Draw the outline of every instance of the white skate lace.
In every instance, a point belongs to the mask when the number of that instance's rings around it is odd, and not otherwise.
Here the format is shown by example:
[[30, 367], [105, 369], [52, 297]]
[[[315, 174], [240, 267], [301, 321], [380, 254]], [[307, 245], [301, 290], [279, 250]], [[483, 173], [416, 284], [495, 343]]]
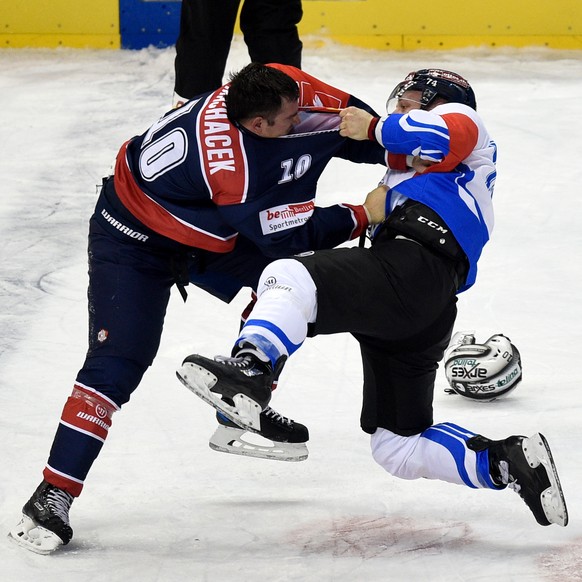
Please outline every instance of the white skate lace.
[[58, 488], [54, 488], [49, 491], [46, 496], [48, 506], [49, 506], [53, 513], [61, 519], [64, 523], [69, 524], [69, 517], [68, 513], [74, 498], [66, 492]]
[[267, 407], [263, 412], [264, 415], [271, 418], [276, 422], [290, 426], [291, 426], [293, 422], [290, 418], [285, 417], [270, 407]]
[[508, 483], [507, 487], [512, 490], [519, 494], [521, 490], [521, 486], [516, 482], [518, 481], [513, 480]]
[[222, 356], [218, 355], [214, 357], [214, 361], [230, 366], [241, 368], [247, 367], [251, 362], [248, 357], [234, 357]]
[[509, 472], [509, 464], [505, 461], [500, 461], [498, 465], [499, 470], [500, 474], [500, 478], [502, 483], [507, 485], [508, 488], [518, 493], [520, 492], [521, 488], [520, 484], [515, 480]]

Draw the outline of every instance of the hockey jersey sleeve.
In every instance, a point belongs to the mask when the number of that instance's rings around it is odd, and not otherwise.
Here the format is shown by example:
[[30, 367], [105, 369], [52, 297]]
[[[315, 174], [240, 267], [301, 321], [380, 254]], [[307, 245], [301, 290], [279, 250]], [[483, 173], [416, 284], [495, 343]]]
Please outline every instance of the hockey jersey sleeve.
[[391, 155], [388, 160], [392, 169], [403, 169], [395, 166], [404, 160], [397, 154], [416, 156], [436, 164], [426, 171], [450, 171], [471, 154], [477, 142], [478, 128], [473, 119], [462, 111], [465, 106], [454, 105], [453, 107], [443, 106], [432, 111], [414, 110], [406, 114], [392, 114], [380, 120], [374, 132], [376, 138]]
[[341, 109], [351, 106], [356, 106], [369, 112], [375, 116], [379, 115], [368, 105], [357, 97], [324, 82], [309, 74], [304, 71], [289, 65], [285, 65], [272, 63], [267, 66], [278, 69], [287, 74], [297, 82], [300, 91], [299, 104], [300, 107], [321, 107]]
[[245, 203], [245, 212], [241, 214], [241, 205], [227, 205], [219, 207], [219, 211], [224, 220], [258, 247], [263, 255], [272, 258], [282, 258], [308, 251], [332, 248], [344, 242], [358, 237], [368, 227], [368, 219], [363, 205], [338, 204], [327, 207], [316, 207], [313, 200], [297, 204], [288, 203], [276, 208], [261, 211], [261, 203]]
[[[387, 166], [390, 155], [387, 151], [376, 142], [366, 141], [359, 141], [346, 139], [344, 144], [335, 156], [355, 163], [374, 163]], [[405, 159], [406, 156], [399, 156]]]

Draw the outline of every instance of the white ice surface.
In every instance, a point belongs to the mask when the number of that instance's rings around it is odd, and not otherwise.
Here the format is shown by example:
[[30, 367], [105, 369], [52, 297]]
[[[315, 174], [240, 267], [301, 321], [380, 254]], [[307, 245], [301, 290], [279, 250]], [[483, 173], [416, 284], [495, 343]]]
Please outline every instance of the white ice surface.
[[[3, 537], [19, 518], [21, 507], [38, 484], [61, 410], [86, 350], [86, 232], [98, 185], [123, 141], [144, 130], [172, 104], [174, 49], [141, 51], [1, 50], [0, 60], [0, 579], [9, 581], [272, 581], [582, 581], [582, 392], [578, 362], [582, 348], [582, 164], [579, 159], [582, 141], [582, 53], [527, 49], [403, 53], [373, 52], [329, 44], [304, 51], [304, 69], [363, 98], [381, 112], [390, 89], [411, 70], [428, 66], [448, 67], [469, 77], [477, 94], [479, 109], [499, 147], [495, 233], [483, 256], [477, 286], [460, 297], [457, 329], [475, 329], [480, 341], [498, 332], [508, 335], [520, 349], [524, 367], [524, 382], [506, 400], [482, 405], [444, 394], [445, 378], [440, 369], [436, 388], [435, 421], [451, 421], [494, 438], [543, 431], [552, 446], [569, 507], [570, 526], [540, 528], [514, 492], [476, 491], [440, 482], [395, 480], [372, 462], [367, 436], [358, 429], [361, 377], [357, 343], [348, 335], [311, 339], [287, 366], [272, 405], [310, 427], [310, 458], [304, 463], [285, 463], [234, 457], [210, 451], [206, 442], [214, 427], [212, 410], [182, 387], [173, 374], [184, 356], [197, 351], [209, 355], [228, 352], [249, 294], [244, 292], [229, 306], [192, 289], [186, 306], [176, 292], [170, 303], [160, 355], [125, 409], [115, 416], [111, 434], [70, 513], [76, 537], [64, 550], [47, 558], [24, 551]], [[382, 169], [333, 162], [320, 183], [319, 204], [360, 200], [382, 175]], [[243, 43], [235, 40], [228, 69], [238, 69], [248, 61]]]

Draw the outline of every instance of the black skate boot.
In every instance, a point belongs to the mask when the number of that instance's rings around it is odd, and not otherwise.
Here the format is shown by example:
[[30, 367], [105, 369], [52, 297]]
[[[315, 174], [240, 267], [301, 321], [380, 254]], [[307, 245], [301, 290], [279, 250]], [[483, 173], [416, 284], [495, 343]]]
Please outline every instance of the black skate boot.
[[553, 523], [566, 527], [568, 521], [568, 515], [564, 497], [549, 445], [543, 435], [537, 433], [531, 437], [512, 436], [500, 441], [493, 441], [481, 436], [474, 437], [466, 443], [469, 448], [476, 451], [488, 449], [490, 474], [494, 482], [499, 485], [506, 485], [518, 493], [529, 507], [540, 525], [547, 526]]
[[309, 433], [306, 426], [284, 416], [277, 412], [272, 408], [268, 406], [261, 414], [260, 418], [261, 422], [261, 429], [259, 434], [266, 438], [277, 442], [294, 443], [306, 443], [309, 439]]
[[284, 357], [279, 359], [275, 370], [269, 361], [262, 361], [256, 352], [252, 354], [247, 350], [237, 357], [229, 357], [217, 356], [214, 360], [195, 354], [187, 357], [176, 374], [184, 385], [197, 395], [226, 416], [230, 420], [242, 428], [258, 433], [261, 429], [260, 415], [271, 399], [271, 387], [285, 361]]
[[23, 514], [21, 522], [8, 534], [16, 543], [34, 552], [41, 554], [49, 554], [62, 545], [68, 544], [74, 534], [69, 522], [69, 510], [74, 499], [69, 493], [44, 481], [43, 481], [23, 508]]
[[217, 412], [217, 418], [219, 425], [209, 441], [209, 446], [214, 450], [235, 454], [275, 460], [292, 461], [302, 461], [308, 457], [308, 451], [305, 444], [309, 439], [309, 433], [307, 427], [280, 414], [269, 406], [260, 413], [260, 424], [261, 428], [258, 434], [271, 443], [262, 443], [257, 439], [249, 439], [245, 429], [240, 427], [228, 419], [222, 413]]

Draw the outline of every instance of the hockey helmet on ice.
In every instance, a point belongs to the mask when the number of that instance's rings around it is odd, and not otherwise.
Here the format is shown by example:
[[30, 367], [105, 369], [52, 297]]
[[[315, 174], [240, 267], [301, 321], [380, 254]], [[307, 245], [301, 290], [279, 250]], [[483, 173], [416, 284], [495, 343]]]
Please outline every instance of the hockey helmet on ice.
[[408, 74], [404, 80], [396, 86], [388, 98], [387, 107], [388, 112], [393, 111], [392, 103], [396, 103], [399, 98], [407, 91], [421, 91], [421, 109], [428, 109], [438, 96], [449, 102], [464, 104], [476, 110], [476, 99], [473, 90], [467, 80], [456, 73], [441, 69], [422, 69]]
[[507, 337], [501, 334], [492, 335], [484, 344], [475, 344], [475, 337], [472, 333], [460, 332], [453, 337], [444, 357], [445, 374], [448, 382], [454, 392], [462, 396], [479, 401], [491, 401], [506, 395], [514, 389], [522, 378], [522, 371], [520, 353]]

